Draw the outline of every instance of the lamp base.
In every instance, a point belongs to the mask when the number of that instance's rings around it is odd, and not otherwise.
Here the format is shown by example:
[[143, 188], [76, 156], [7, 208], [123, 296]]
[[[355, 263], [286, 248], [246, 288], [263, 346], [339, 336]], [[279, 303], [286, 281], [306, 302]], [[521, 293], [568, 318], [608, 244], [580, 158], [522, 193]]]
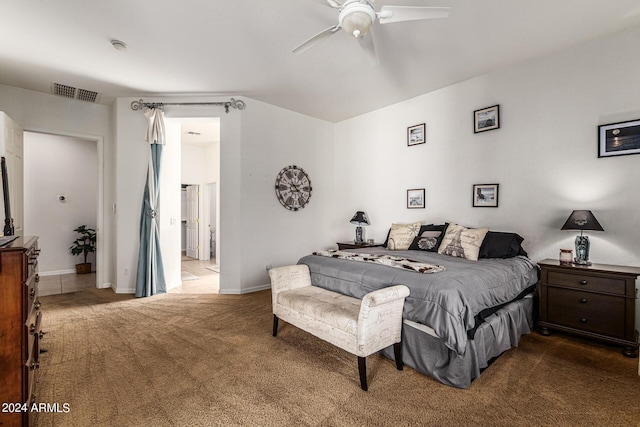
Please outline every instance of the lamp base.
[[580, 235], [576, 237], [575, 244], [576, 256], [574, 260], [574, 264], [587, 266], [592, 264], [589, 260], [590, 242], [587, 236]]
[[356, 237], [353, 243], [360, 244], [364, 243], [363, 236], [363, 229], [361, 226], [357, 226], [356, 229]]

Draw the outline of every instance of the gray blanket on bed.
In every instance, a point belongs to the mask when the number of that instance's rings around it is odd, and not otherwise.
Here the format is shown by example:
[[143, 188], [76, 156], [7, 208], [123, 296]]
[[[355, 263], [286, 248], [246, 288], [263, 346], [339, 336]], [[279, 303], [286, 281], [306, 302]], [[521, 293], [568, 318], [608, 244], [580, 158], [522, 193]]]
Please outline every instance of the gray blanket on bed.
[[353, 251], [377, 254], [389, 254], [427, 263], [443, 265], [447, 270], [433, 274], [424, 274], [401, 270], [381, 265], [310, 255], [301, 258], [299, 262], [309, 266], [313, 285], [362, 299], [364, 295], [374, 290], [402, 283], [410, 288], [410, 295], [405, 299], [404, 318], [433, 328], [438, 336], [445, 341], [447, 347], [463, 355], [468, 342], [467, 331], [475, 326], [474, 316], [483, 310], [511, 301], [524, 290], [537, 282], [537, 266], [528, 258], [521, 256], [505, 259], [483, 259], [472, 261], [425, 251], [389, 251], [383, 248], [368, 248]]

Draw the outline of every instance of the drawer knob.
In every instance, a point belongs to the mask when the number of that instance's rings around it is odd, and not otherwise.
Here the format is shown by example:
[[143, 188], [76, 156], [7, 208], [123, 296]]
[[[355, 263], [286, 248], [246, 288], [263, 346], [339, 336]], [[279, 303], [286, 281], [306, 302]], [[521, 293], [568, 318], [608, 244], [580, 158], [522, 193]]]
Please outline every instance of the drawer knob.
[[580, 321], [582, 323], [587, 323], [587, 319], [585, 318], [581, 318]]
[[35, 278], [35, 282], [38, 283], [40, 281], [40, 277], [39, 274], [36, 274]]
[[35, 324], [31, 324], [29, 328], [30, 335], [31, 334], [35, 334], [37, 328]]
[[588, 302], [586, 298], [582, 298], [580, 301], [582, 304], [583, 302], [583, 304]]
[[39, 368], [39, 362], [35, 361], [34, 361], [32, 363], [31, 361], [29, 368], [31, 369], [29, 370], [34, 370]]
[[588, 281], [586, 280], [581, 280], [579, 283], [582, 285], [587, 285], [588, 283]]
[[32, 299], [35, 297], [36, 292], [35, 288], [32, 288], [29, 292], [29, 298]]
[[43, 339], [45, 334], [48, 332], [40, 331], [39, 334], [39, 339]]
[[42, 302], [38, 301], [36, 303], [35, 301], [34, 307], [37, 311], [38, 310], [40, 309], [42, 304], [40, 303]]

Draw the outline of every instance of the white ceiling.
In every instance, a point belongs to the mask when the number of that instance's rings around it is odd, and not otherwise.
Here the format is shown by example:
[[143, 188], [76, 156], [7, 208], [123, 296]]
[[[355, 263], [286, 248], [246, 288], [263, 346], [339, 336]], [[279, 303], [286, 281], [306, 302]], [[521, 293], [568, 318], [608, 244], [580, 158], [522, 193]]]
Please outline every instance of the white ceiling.
[[186, 118], [175, 119], [181, 124], [181, 143], [183, 144], [204, 147], [220, 142], [220, 119], [217, 117], [213, 118], [194, 118], [190, 119]]
[[[546, 55], [592, 39], [640, 25], [640, 0], [375, 0], [376, 10], [382, 5], [449, 6], [453, 9], [447, 19], [374, 25], [373, 34], [380, 60], [380, 65], [371, 66], [355, 40], [341, 31], [299, 56], [290, 51], [311, 36], [337, 23], [337, 10], [328, 7], [324, 0], [192, 0], [180, 2], [173, 0], [0, 0], [0, 83], [50, 93], [52, 82], [100, 92], [99, 102], [109, 104], [115, 97], [163, 95], [243, 95], [308, 115], [336, 122], [398, 102], [531, 58]], [[109, 42], [117, 38], [129, 45], [126, 51], [115, 50]]]

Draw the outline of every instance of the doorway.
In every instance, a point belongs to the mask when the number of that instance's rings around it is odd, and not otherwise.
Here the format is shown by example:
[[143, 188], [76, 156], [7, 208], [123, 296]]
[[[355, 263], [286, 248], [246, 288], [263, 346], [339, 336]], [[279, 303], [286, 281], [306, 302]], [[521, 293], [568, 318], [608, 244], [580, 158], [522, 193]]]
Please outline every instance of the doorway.
[[[180, 248], [170, 248], [164, 256], [169, 258], [164, 264], [178, 267], [180, 273], [177, 284], [168, 282], [169, 292], [217, 293], [219, 289], [219, 271], [215, 258], [211, 259], [211, 230], [217, 230], [218, 206], [218, 191], [212, 192], [216, 202], [212, 205], [210, 198], [211, 192], [207, 184], [219, 181], [220, 118], [166, 118], [165, 123], [167, 130], [167, 145], [171, 144], [174, 155], [166, 157], [164, 161], [173, 163], [168, 167], [163, 166], [163, 174], [173, 174], [173, 178], [165, 177], [171, 182], [169, 191], [180, 191]], [[215, 209], [213, 216], [215, 222], [211, 222], [211, 205]]]
[[[99, 287], [105, 282], [102, 267], [103, 245], [101, 233], [103, 225], [103, 171], [102, 164], [103, 154], [102, 137], [24, 130], [24, 226], [26, 234], [39, 236], [39, 245], [42, 252], [39, 258], [40, 295], [58, 294]], [[78, 257], [71, 255], [69, 248], [79, 234], [73, 230], [83, 224], [97, 232], [96, 252], [88, 254], [87, 261], [93, 265], [90, 274], [76, 274], [75, 265], [84, 261], [82, 256]]]

